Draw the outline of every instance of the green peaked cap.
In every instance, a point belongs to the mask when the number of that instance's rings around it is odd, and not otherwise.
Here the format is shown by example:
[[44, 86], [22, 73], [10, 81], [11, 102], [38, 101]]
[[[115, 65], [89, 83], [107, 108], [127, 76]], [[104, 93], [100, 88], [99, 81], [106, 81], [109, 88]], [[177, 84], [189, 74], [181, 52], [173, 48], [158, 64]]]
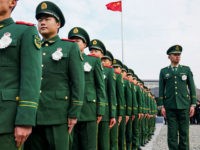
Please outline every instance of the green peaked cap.
[[80, 27], [75, 27], [71, 29], [68, 34], [68, 38], [70, 39], [77, 38], [75, 37], [80, 38], [84, 41], [83, 42], [87, 44], [87, 46], [89, 46], [90, 40], [88, 33], [86, 32], [87, 31]]
[[106, 48], [102, 41], [101, 41], [97, 39], [93, 39], [91, 42], [90, 40], [89, 49], [91, 52], [91, 49], [95, 49], [100, 50], [103, 54], [104, 56], [106, 53]]
[[174, 54], [181, 54], [182, 52], [182, 47], [179, 45], [173, 45], [175, 46], [171, 46], [167, 51], [167, 55]]
[[36, 11], [36, 19], [39, 19], [41, 16], [47, 14], [45, 15], [50, 15], [54, 17], [61, 23], [61, 27], [63, 27], [65, 23], [65, 19], [63, 14], [59, 7], [55, 4], [49, 1], [44, 1], [42, 2], [37, 6]]
[[111, 52], [107, 50], [106, 49], [106, 54], [101, 58], [104, 59], [110, 59], [108, 60], [113, 61], [114, 58]]

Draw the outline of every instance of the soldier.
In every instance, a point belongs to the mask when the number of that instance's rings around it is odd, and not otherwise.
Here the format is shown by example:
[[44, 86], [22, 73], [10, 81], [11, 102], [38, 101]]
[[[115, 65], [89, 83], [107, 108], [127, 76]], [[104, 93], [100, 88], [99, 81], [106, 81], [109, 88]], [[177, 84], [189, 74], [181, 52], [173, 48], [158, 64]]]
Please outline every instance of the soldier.
[[37, 31], [35, 26], [32, 23], [18, 22], [15, 23], [11, 17], [11, 13], [17, 4], [17, 0], [0, 0], [0, 66], [0, 94], [1, 92], [0, 101], [0, 150], [17, 150], [25, 141], [32, 132], [32, 126], [35, 126], [36, 112], [38, 105], [40, 85], [41, 71], [41, 62], [40, 39]]
[[125, 104], [125, 115], [124, 126], [123, 130], [124, 128], [123, 134], [124, 132], [125, 136], [124, 140], [127, 140], [123, 143], [126, 143], [126, 145], [124, 145], [124, 149], [129, 150], [131, 150], [132, 144], [132, 101], [133, 103], [132, 98], [132, 93], [131, 84], [129, 80], [128, 79], [127, 75], [128, 71], [128, 67], [125, 65], [124, 64], [122, 70], [122, 74], [124, 81], [124, 88]]
[[77, 44], [64, 39], [60, 39], [58, 35], [59, 29], [64, 26], [65, 22], [64, 16], [58, 6], [51, 2], [47, 1], [43, 1], [37, 6], [36, 11], [36, 18], [38, 21], [38, 29], [40, 33], [43, 37], [42, 50], [43, 61], [42, 68], [43, 69], [41, 91], [40, 97], [40, 101], [37, 114], [37, 126], [33, 130], [33, 132], [27, 141], [25, 145], [25, 150], [35, 149], [40, 150], [47, 149], [60, 150], [64, 150], [69, 149], [68, 137], [77, 121], [83, 104], [84, 78], [84, 75], [82, 63], [82, 58]]
[[[97, 48], [100, 48], [99, 43], [101, 46], [101, 43], [97, 41], [99, 40], [94, 40], [90, 42], [89, 37], [87, 33], [84, 29], [79, 27], [74, 27], [76, 28], [71, 29], [68, 35], [68, 38], [75, 40], [79, 45], [82, 54], [84, 59], [83, 66], [84, 66], [85, 78], [85, 87], [84, 102], [79, 119], [74, 131], [73, 144], [72, 149], [75, 150], [92, 150], [97, 149], [97, 135], [98, 125], [100, 122], [105, 112], [105, 88], [103, 74], [103, 69], [101, 63], [101, 59], [93, 55], [87, 55], [84, 53], [84, 49], [90, 45], [92, 50], [93, 46]], [[106, 50], [105, 48], [101, 48], [102, 51]]]
[[117, 59], [114, 59], [113, 62], [113, 67], [116, 74], [116, 90], [117, 102], [118, 118], [118, 125], [119, 123], [118, 132], [118, 145], [119, 150], [123, 149], [125, 147], [124, 143], [125, 143], [125, 112], [125, 105], [124, 88], [124, 81], [122, 75], [122, 71], [123, 65], [121, 61]]
[[105, 113], [98, 127], [98, 149], [101, 150], [110, 150], [110, 130], [116, 123], [116, 118], [115, 120], [116, 114], [116, 79], [115, 75], [114, 70], [111, 65], [112, 65], [113, 58], [112, 54], [108, 51], [103, 51], [99, 50], [99, 49], [103, 49], [102, 45], [104, 44], [102, 43], [99, 48], [98, 50], [96, 45], [96, 49], [94, 49], [90, 50], [91, 53], [97, 57], [101, 58], [103, 66], [104, 76], [105, 85], [106, 97], [106, 102]]
[[140, 129], [141, 109], [141, 102], [140, 104], [142, 97], [141, 99], [141, 94], [140, 87], [138, 85], [137, 78], [138, 78], [137, 76], [132, 69], [128, 69], [127, 77], [131, 83], [132, 95], [132, 104], [133, 102], [132, 111], [132, 142], [132, 150], [139, 150], [140, 148], [140, 140], [139, 142], [140, 136]]
[[167, 55], [171, 62], [170, 66], [164, 68], [160, 70], [159, 89], [159, 104], [162, 108], [161, 109], [162, 115], [167, 118], [168, 126], [168, 145], [169, 149], [178, 150], [189, 150], [189, 117], [193, 116], [196, 102], [196, 94], [195, 87], [191, 70], [188, 66], [179, 65], [182, 48], [180, 45], [174, 45], [167, 50]]

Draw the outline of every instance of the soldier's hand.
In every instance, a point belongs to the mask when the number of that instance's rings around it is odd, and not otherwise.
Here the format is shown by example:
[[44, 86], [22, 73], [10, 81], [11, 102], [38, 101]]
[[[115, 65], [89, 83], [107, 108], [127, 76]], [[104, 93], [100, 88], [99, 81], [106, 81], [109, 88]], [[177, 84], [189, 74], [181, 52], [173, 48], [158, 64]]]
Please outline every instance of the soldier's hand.
[[193, 106], [191, 106], [190, 109], [190, 114], [189, 114], [191, 118], [193, 116], [195, 111], [195, 107]]
[[98, 116], [97, 119], [97, 124], [99, 124], [102, 119], [102, 116]]
[[132, 122], [135, 118], [135, 115], [132, 115]]
[[161, 113], [164, 117], [165, 119], [166, 117], [166, 111], [164, 107], [161, 108]]
[[77, 118], [68, 118], [68, 129], [69, 135], [71, 133], [74, 127], [77, 122]]
[[111, 129], [116, 123], [116, 119], [115, 118], [111, 118], [110, 121], [109, 128]]
[[16, 141], [16, 145], [18, 148], [22, 146], [23, 144], [27, 139], [30, 134], [31, 134], [32, 130], [32, 126], [16, 126], [14, 131], [15, 141]]
[[119, 126], [122, 120], [122, 116], [118, 116], [118, 124]]
[[126, 116], [126, 125], [128, 121], [129, 120], [129, 116]]

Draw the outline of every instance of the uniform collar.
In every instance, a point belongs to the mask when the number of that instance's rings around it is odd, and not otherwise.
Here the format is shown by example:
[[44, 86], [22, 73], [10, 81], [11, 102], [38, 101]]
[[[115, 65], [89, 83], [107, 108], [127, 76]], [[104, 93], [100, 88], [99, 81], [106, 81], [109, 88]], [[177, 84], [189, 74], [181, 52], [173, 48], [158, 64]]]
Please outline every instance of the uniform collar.
[[12, 18], [8, 18], [2, 21], [0, 21], [0, 29], [1, 29], [9, 25], [14, 23], [14, 20]]
[[177, 68], [181, 65], [178, 64], [175, 66], [174, 67], [171, 63], [170, 67], [172, 68], [176, 67]]
[[51, 45], [55, 43], [56, 41], [60, 40], [60, 37], [57, 35], [52, 38], [47, 40], [45, 40], [43, 38], [42, 42], [42, 46], [44, 46], [46, 44]]

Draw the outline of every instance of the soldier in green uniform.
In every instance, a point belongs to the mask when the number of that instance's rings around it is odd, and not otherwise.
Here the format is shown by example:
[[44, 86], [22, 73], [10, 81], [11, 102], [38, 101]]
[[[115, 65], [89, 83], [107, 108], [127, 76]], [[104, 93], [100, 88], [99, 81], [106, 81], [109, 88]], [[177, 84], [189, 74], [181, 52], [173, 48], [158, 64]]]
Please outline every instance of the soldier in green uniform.
[[117, 59], [114, 59], [113, 62], [113, 67], [116, 74], [116, 88], [117, 104], [118, 121], [119, 125], [118, 130], [118, 146], [119, 150], [123, 149], [125, 146], [125, 128], [125, 110], [125, 105], [124, 88], [124, 81], [122, 75], [122, 71], [123, 65], [121, 61]]
[[35, 126], [36, 115], [36, 111], [38, 106], [39, 94], [41, 79], [41, 62], [40, 39], [36, 27], [30, 23], [20, 22], [16, 22], [11, 18], [11, 14], [13, 10], [17, 4], [17, 0], [0, 0], [0, 73], [0, 94], [1, 92], [0, 101], [0, 150], [15, 150], [22, 145], [31, 133], [32, 131], [32, 126]]
[[90, 49], [95, 48], [97, 48], [99, 44], [98, 40], [92, 40], [90, 43], [89, 36], [87, 33], [84, 29], [79, 27], [72, 28], [68, 35], [68, 38], [75, 40], [79, 45], [82, 54], [84, 59], [83, 65], [85, 74], [85, 87], [84, 102], [79, 119], [74, 131], [73, 144], [72, 149], [75, 150], [93, 150], [97, 149], [97, 137], [98, 125], [100, 122], [105, 112], [105, 99], [106, 101], [105, 92], [105, 87], [103, 75], [103, 69], [101, 63], [101, 59], [93, 55], [94, 54], [87, 55], [84, 53], [84, 49], [90, 45]]
[[37, 126], [33, 130], [33, 132], [25, 144], [25, 150], [42, 150], [46, 149], [59, 150], [65, 150], [69, 149], [68, 137], [77, 121], [83, 104], [84, 84], [84, 75], [82, 63], [82, 58], [77, 44], [73, 42], [68, 41], [64, 39], [60, 39], [58, 35], [59, 29], [64, 26], [65, 22], [64, 16], [59, 8], [54, 3], [47, 1], [43, 1], [37, 6], [36, 11], [36, 18], [38, 21], [38, 29], [41, 35], [43, 36], [42, 49], [43, 62], [42, 67], [43, 72], [41, 77], [42, 82], [40, 94], [40, 100], [38, 109], [37, 114]]
[[103, 66], [104, 76], [105, 86], [106, 96], [106, 100], [105, 113], [98, 127], [98, 150], [110, 150], [110, 128], [112, 128], [116, 123], [116, 118], [115, 120], [116, 112], [116, 88], [115, 75], [114, 70], [111, 65], [112, 65], [113, 58], [112, 54], [108, 51], [107, 50], [102, 51], [101, 49], [104, 49], [103, 43], [98, 40], [97, 42], [102, 44], [100, 44], [95, 46], [97, 48], [90, 50], [91, 53], [97, 57], [101, 58]]
[[171, 64], [160, 71], [159, 88], [159, 106], [162, 106], [161, 111], [163, 116], [167, 118], [168, 126], [168, 146], [170, 150], [189, 150], [189, 117], [193, 116], [196, 102], [196, 94], [195, 85], [193, 79], [193, 74], [188, 66], [179, 65], [182, 48], [180, 45], [174, 45], [167, 50], [167, 55], [170, 60]]
[[140, 126], [139, 122], [140, 124], [141, 114], [140, 116], [141, 112], [141, 109], [138, 108], [142, 107], [139, 105], [141, 105], [140, 100], [141, 100], [141, 96], [140, 87], [138, 85], [137, 78], [138, 78], [137, 76], [132, 69], [128, 69], [128, 73], [127, 74], [128, 78], [131, 83], [132, 95], [132, 104], [133, 102], [132, 111], [132, 121], [133, 119], [132, 126], [132, 150], [139, 150], [140, 148], [140, 144], [139, 140], [140, 136], [139, 133], [140, 135]]
[[124, 143], [124, 148], [122, 149], [131, 150], [132, 144], [132, 101], [133, 103], [132, 98], [132, 93], [131, 84], [127, 76], [128, 71], [128, 67], [125, 65], [124, 64], [122, 70], [122, 74], [124, 81], [124, 88], [125, 104], [125, 119], [124, 134], [125, 136], [124, 138], [125, 142], [124, 140], [125, 145]]

